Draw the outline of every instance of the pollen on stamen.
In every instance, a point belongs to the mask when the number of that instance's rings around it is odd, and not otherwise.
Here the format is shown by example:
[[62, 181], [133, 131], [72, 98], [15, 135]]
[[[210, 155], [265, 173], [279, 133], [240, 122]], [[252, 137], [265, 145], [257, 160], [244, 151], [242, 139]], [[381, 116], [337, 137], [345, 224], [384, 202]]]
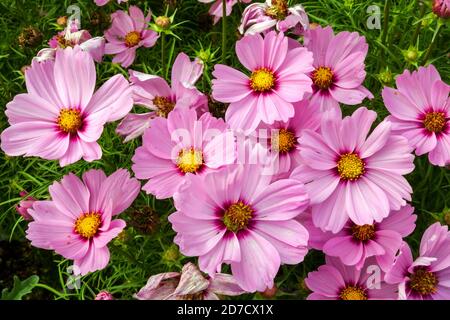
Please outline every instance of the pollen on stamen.
[[375, 235], [375, 225], [366, 224], [364, 225], [354, 225], [351, 227], [351, 231], [352, 235], [355, 240], [364, 241], [372, 240]]
[[64, 109], [60, 110], [60, 114], [58, 118], [57, 119], [57, 123], [59, 127], [63, 132], [72, 134], [77, 132], [81, 127], [83, 123], [81, 112], [80, 110], [73, 108], [66, 108], [68, 109]]
[[333, 80], [334, 74], [330, 67], [318, 67], [312, 74], [312, 78], [314, 85], [323, 90], [330, 88], [333, 83]]
[[280, 129], [279, 131], [274, 134], [272, 134], [271, 143], [272, 150], [276, 152], [285, 153], [292, 151], [295, 148], [297, 141], [296, 137], [294, 133], [288, 130], [284, 129]]
[[142, 39], [141, 37], [141, 33], [137, 31], [131, 31], [133, 32], [129, 32], [125, 37], [125, 42], [126, 46], [130, 48], [135, 46], [139, 44]]
[[341, 291], [339, 296], [341, 300], [367, 300], [367, 295], [363, 288], [356, 286], [347, 286]]
[[176, 104], [169, 99], [169, 98], [161, 96], [158, 96], [153, 99], [153, 104], [157, 107], [156, 114], [161, 117], [167, 118], [169, 113], [174, 109], [175, 105]]
[[76, 220], [74, 229], [75, 229], [76, 234], [77, 233], [81, 236], [87, 239], [94, 237], [97, 233], [102, 223], [100, 214], [96, 212], [89, 212], [91, 213], [86, 213], [82, 215]]
[[254, 92], [260, 92], [260, 93], [269, 91], [275, 87], [276, 79], [276, 78], [273, 72], [267, 68], [262, 68], [255, 70], [250, 77], [250, 85]]
[[442, 112], [430, 112], [425, 115], [425, 117], [423, 121], [424, 127], [430, 132], [438, 133], [443, 132], [445, 128], [447, 123], [447, 120], [444, 113]]
[[227, 229], [235, 233], [247, 227], [253, 215], [254, 210], [248, 205], [241, 201], [233, 204], [226, 209], [223, 216], [223, 222]]
[[437, 290], [437, 286], [439, 282], [437, 276], [433, 273], [424, 268], [418, 267], [410, 277], [410, 286], [412, 290], [421, 295], [429, 295], [435, 293]]
[[286, 0], [272, 0], [272, 5], [266, 9], [265, 14], [270, 17], [274, 19], [280, 20], [284, 20], [289, 13], [288, 9], [288, 5]]
[[365, 166], [364, 162], [357, 154], [353, 153], [347, 153], [342, 155], [341, 156], [337, 163], [337, 170], [342, 180], [348, 180], [353, 181], [359, 179], [365, 172]]
[[179, 152], [177, 160], [177, 165], [183, 174], [189, 173], [196, 173], [203, 165], [203, 156], [202, 151], [191, 148], [187, 148], [189, 149], [184, 149]]

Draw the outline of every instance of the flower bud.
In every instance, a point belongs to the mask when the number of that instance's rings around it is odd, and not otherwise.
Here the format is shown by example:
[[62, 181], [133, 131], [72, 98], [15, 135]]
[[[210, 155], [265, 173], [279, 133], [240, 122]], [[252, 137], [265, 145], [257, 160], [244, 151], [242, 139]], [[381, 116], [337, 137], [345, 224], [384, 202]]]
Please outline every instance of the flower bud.
[[378, 80], [384, 85], [386, 86], [391, 84], [394, 78], [392, 73], [389, 69], [385, 69], [385, 70], [380, 72], [377, 76]]
[[170, 18], [166, 16], [160, 16], [155, 19], [155, 24], [162, 29], [166, 30], [170, 27], [171, 23]]
[[171, 245], [169, 248], [164, 251], [162, 258], [166, 263], [170, 264], [174, 263], [179, 259], [180, 255], [178, 247], [175, 245]]
[[67, 24], [68, 19], [67, 16], [62, 16], [58, 18], [56, 22], [59, 26], [61, 26], [65, 27]]
[[450, 18], [450, 1], [446, 0], [434, 0], [432, 9], [435, 14], [439, 17], [445, 19], [446, 19]]
[[412, 46], [411, 46], [406, 50], [402, 50], [403, 55], [405, 60], [408, 62], [413, 64], [418, 62], [418, 61], [420, 57], [421, 53], [416, 47]]
[[106, 291], [102, 291], [100, 292], [99, 292], [95, 298], [95, 300], [114, 300], [114, 298], [111, 293], [110, 293]]
[[275, 284], [274, 284], [272, 288], [268, 288], [263, 292], [260, 293], [264, 298], [269, 299], [273, 298], [275, 297], [277, 292], [277, 288]]

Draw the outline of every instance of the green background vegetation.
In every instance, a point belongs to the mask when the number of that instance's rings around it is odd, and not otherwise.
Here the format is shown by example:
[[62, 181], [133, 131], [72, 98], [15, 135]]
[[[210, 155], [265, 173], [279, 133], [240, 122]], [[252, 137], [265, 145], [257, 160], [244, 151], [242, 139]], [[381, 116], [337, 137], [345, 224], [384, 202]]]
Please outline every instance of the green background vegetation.
[[[103, 169], [108, 175], [120, 167], [130, 169], [132, 156], [141, 139], [125, 144], [114, 132], [117, 124], [108, 124], [99, 142], [103, 151], [103, 159], [90, 163], [81, 161], [61, 169], [57, 162], [35, 158], [9, 157], [0, 152], [0, 289], [12, 287], [14, 274], [23, 279], [34, 274], [40, 277], [38, 286], [25, 298], [44, 299], [92, 299], [100, 290], [108, 290], [117, 298], [129, 299], [154, 274], [167, 271], [177, 271], [188, 259], [180, 255], [172, 241], [174, 234], [166, 217], [174, 211], [172, 200], [158, 201], [142, 192], [129, 210], [122, 215], [129, 225], [124, 233], [110, 244], [111, 259], [107, 269], [82, 277], [80, 290], [68, 290], [66, 286], [68, 261], [51, 252], [32, 248], [24, 237], [27, 224], [15, 211], [15, 205], [20, 201], [19, 192], [25, 190], [38, 199], [48, 199], [48, 186], [69, 172], [79, 175], [91, 168]], [[413, 70], [427, 62], [435, 64], [445, 82], [450, 83], [449, 45], [450, 41], [448, 25], [442, 24], [431, 12], [431, 0], [420, 6], [417, 0], [382, 1], [368, 0], [320, 0], [302, 1], [292, 0], [291, 4], [302, 3], [308, 12], [311, 22], [333, 26], [335, 31], [356, 31], [365, 36], [370, 47], [366, 62], [367, 77], [365, 85], [376, 97], [371, 101], [365, 101], [364, 105], [378, 112], [378, 122], [388, 115], [381, 98], [382, 85], [393, 86], [394, 77], [405, 69]], [[58, 17], [67, 15], [66, 8], [75, 3], [82, 9], [82, 28], [90, 30], [93, 36], [101, 35], [108, 26], [107, 15], [120, 8], [126, 8], [127, 4], [117, 5], [116, 0], [99, 9], [92, 0], [65, 1], [59, 0], [2, 0], [0, 7], [0, 132], [9, 125], [3, 111], [16, 94], [26, 92], [22, 70], [54, 34], [63, 29], [55, 23]], [[211, 72], [214, 64], [221, 61], [222, 24], [213, 26], [207, 12], [210, 7], [195, 0], [164, 1], [160, 0], [145, 1], [129, 0], [128, 4], [135, 4], [146, 10], [151, 8], [155, 16], [164, 14], [168, 4], [170, 16], [177, 7], [175, 23], [184, 22], [174, 30], [180, 39], [166, 35], [163, 51], [161, 39], [154, 48], [138, 50], [138, 57], [132, 69], [168, 77], [171, 64], [178, 53], [184, 51], [193, 58], [202, 50], [207, 57], [204, 76], [198, 83], [199, 90], [210, 94]], [[434, 221], [450, 222], [450, 214], [445, 215], [450, 203], [450, 172], [447, 168], [432, 167], [426, 156], [415, 158], [416, 170], [407, 177], [414, 190], [412, 204], [418, 217], [416, 232], [406, 240], [417, 250], [423, 230]], [[278, 291], [276, 299], [303, 299], [309, 293], [302, 283], [307, 274], [323, 263], [323, 254], [311, 250], [304, 263], [297, 266], [282, 266], [276, 280]], [[234, 43], [239, 37], [237, 30], [244, 4], [234, 6], [232, 17], [227, 18], [226, 38], [227, 42], [226, 54], [227, 64], [240, 67], [234, 52]], [[99, 86], [116, 73], [127, 75], [127, 71], [112, 63], [108, 56], [105, 63], [97, 66], [97, 78]], [[366, 23], [369, 16], [366, 9], [372, 5], [379, 5], [381, 15], [381, 29], [368, 30]], [[19, 37], [27, 27], [34, 27], [42, 37], [26, 43]], [[211, 109], [216, 116], [223, 115], [225, 105], [211, 103]], [[343, 106], [344, 113], [349, 114], [359, 106]], [[259, 299], [260, 294], [239, 297]]]

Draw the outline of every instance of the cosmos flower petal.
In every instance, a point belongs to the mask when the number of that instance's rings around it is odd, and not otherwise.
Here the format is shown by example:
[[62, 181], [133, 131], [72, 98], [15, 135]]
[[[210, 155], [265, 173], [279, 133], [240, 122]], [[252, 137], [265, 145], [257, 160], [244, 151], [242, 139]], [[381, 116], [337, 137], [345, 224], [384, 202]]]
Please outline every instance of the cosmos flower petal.
[[337, 270], [333, 266], [323, 265], [318, 268], [318, 271], [310, 272], [305, 280], [305, 282], [308, 288], [316, 293], [321, 295], [325, 297], [334, 298], [338, 296], [340, 288], [345, 287], [345, 283], [344, 280]]
[[[251, 231], [248, 231], [244, 234], [240, 235], [239, 239], [241, 251], [241, 256], [246, 258], [241, 260], [239, 263], [233, 262], [231, 265], [233, 275], [243, 289], [249, 292], [262, 291], [273, 286], [273, 280], [278, 270], [280, 263], [280, 258], [278, 253], [274, 247], [266, 240], [255, 232]], [[255, 273], [255, 268], [260, 271]]]
[[[48, 159], [57, 159], [61, 157], [66, 153], [69, 143], [69, 139], [67, 135], [58, 136], [56, 140], [54, 136], [55, 129], [53, 124], [46, 122], [35, 121], [33, 122], [22, 122], [14, 125], [4, 130], [1, 135], [1, 149], [7, 154], [11, 156], [18, 156], [22, 155], [29, 156], [39, 154], [44, 154], [48, 156]], [[50, 150], [49, 147], [55, 147]], [[43, 146], [44, 141], [45, 141], [45, 145]], [[50, 141], [51, 145], [48, 144]]]
[[82, 258], [74, 261], [74, 266], [77, 266], [74, 270], [76, 272], [78, 268], [80, 275], [85, 275], [90, 272], [91, 272], [105, 268], [109, 261], [110, 257], [110, 253], [108, 248], [106, 247], [97, 248], [93, 242], [89, 243], [89, 248], [86, 255]]
[[[286, 38], [283, 33], [276, 33], [275, 31], [271, 31], [265, 36], [264, 41], [264, 50], [263, 54], [264, 60], [264, 65], [274, 71], [277, 71], [282, 63], [285, 61], [288, 50], [288, 42]], [[255, 48], [251, 48], [252, 52]], [[255, 70], [253, 68], [249, 70]]]
[[382, 230], [392, 230], [398, 232], [402, 237], [406, 237], [410, 235], [414, 230], [416, 226], [415, 222], [418, 216], [414, 214], [414, 209], [411, 205], [406, 205], [399, 210], [391, 212], [389, 216], [380, 223], [379, 222], [378, 228]]
[[94, 95], [87, 108], [86, 107], [86, 112], [90, 114], [96, 114], [96, 116], [103, 118], [105, 113], [109, 114], [106, 121], [110, 122], [118, 120], [124, 117], [131, 110], [133, 103], [131, 92], [128, 81], [121, 75], [114, 76], [104, 83]]
[[450, 136], [448, 135], [443, 135], [438, 141], [435, 148], [429, 153], [429, 159], [432, 164], [440, 166], [444, 166], [450, 164]]
[[242, 130], [246, 133], [250, 133], [256, 129], [261, 119], [259, 114], [254, 112], [254, 108], [258, 105], [258, 99], [254, 99], [248, 96], [240, 102], [231, 103], [228, 108], [225, 117], [226, 121], [230, 126], [232, 128], [236, 128], [237, 131]]
[[234, 261], [237, 262], [241, 261], [241, 255], [240, 244], [236, 235], [231, 232], [226, 232], [221, 241], [211, 250], [207, 253], [199, 257], [199, 266], [201, 270], [203, 270], [209, 274], [214, 277], [215, 274], [221, 270], [222, 266], [222, 262], [230, 263]]
[[390, 137], [391, 133], [391, 123], [388, 121], [384, 121], [379, 125], [378, 125], [370, 135], [362, 146], [360, 150], [361, 159], [362, 158], [370, 157], [385, 146]]
[[386, 283], [399, 283], [404, 281], [408, 271], [409, 266], [413, 263], [413, 260], [411, 250], [409, 246], [406, 242], [403, 242], [402, 246], [399, 251], [399, 252], [394, 261], [392, 268], [386, 273], [385, 278]]
[[212, 95], [214, 99], [219, 101], [228, 103], [237, 102], [245, 98], [252, 93], [249, 87], [249, 78], [244, 74], [230, 67], [223, 65], [217, 64], [214, 69], [213, 74], [217, 79], [213, 79], [213, 91]]
[[450, 101], [449, 95], [450, 91], [450, 86], [445, 83], [442, 81], [437, 81], [432, 85], [431, 90], [431, 95], [430, 93], [431, 100], [431, 104], [434, 108], [437, 111], [444, 110], [448, 112], [449, 111], [448, 108]]
[[253, 200], [254, 207], [256, 211], [254, 216], [258, 220], [288, 220], [293, 218], [305, 210], [309, 203], [309, 198], [306, 192], [304, 185], [293, 179], [284, 179], [274, 182], [269, 186]]
[[54, 77], [56, 86], [62, 102], [61, 108], [79, 108], [83, 110], [86, 108], [90, 101], [94, 92], [96, 80], [96, 73], [94, 61], [90, 55], [77, 47], [73, 49], [70, 47], [64, 50], [58, 50], [56, 53], [55, 65], [54, 69], [55, 77]]
[[30, 122], [35, 121], [50, 122], [54, 124], [59, 115], [59, 108], [43, 98], [39, 96], [28, 93], [29, 94], [19, 94], [10, 102], [7, 105], [5, 113], [7, 116], [10, 124], [17, 124], [23, 122]]
[[344, 264], [349, 265], [355, 265], [359, 262], [364, 259], [365, 250], [363, 244], [352, 240], [352, 236], [346, 236], [342, 237], [336, 237], [326, 242], [323, 248], [324, 253], [332, 256], [339, 257]]
[[50, 102], [48, 107], [53, 107], [55, 113], [58, 107], [60, 107], [64, 105], [63, 101], [60, 96], [58, 89], [55, 82], [55, 73], [54, 75], [55, 62], [52, 60], [48, 60], [41, 62], [33, 61], [30, 68], [25, 71], [25, 75], [26, 85], [28, 92], [34, 96], [39, 96], [45, 100]]
[[55, 204], [60, 211], [68, 216], [76, 219], [80, 214], [89, 212], [89, 191], [80, 180], [80, 179], [71, 173], [63, 178], [60, 182], [54, 182], [52, 186], [49, 187], [50, 194]]
[[139, 114], [130, 113], [124, 117], [116, 129], [116, 133], [120, 135], [125, 137], [123, 141], [125, 143], [130, 141], [138, 137], [143, 135], [145, 131], [150, 125], [152, 119], [156, 116], [154, 112], [147, 113]]
[[[264, 54], [265, 44], [264, 40], [260, 34], [254, 34], [256, 35], [246, 36], [236, 43], [236, 55], [238, 56], [239, 60], [247, 69], [252, 71], [263, 65]], [[254, 54], [254, 52], [259, 52], [259, 54]]]
[[179, 283], [174, 293], [176, 295], [182, 296], [184, 295], [195, 294], [203, 291], [209, 287], [209, 281], [203, 277], [201, 273], [195, 265], [191, 263], [189, 263], [183, 266]]
[[419, 108], [406, 97], [405, 97], [403, 93], [393, 88], [385, 87], [382, 91], [382, 95], [384, 103], [389, 112], [397, 118], [402, 120], [419, 122], [417, 119], [419, 114], [423, 111], [419, 109]]
[[312, 214], [314, 225], [324, 230], [331, 231], [334, 233], [336, 233], [340, 231], [348, 220], [348, 216], [342, 212], [346, 212], [345, 188], [337, 188], [326, 200], [312, 207]]
[[216, 294], [221, 295], [234, 296], [242, 294], [246, 292], [240, 288], [233, 276], [226, 274], [218, 273], [210, 281], [209, 291], [211, 291]]

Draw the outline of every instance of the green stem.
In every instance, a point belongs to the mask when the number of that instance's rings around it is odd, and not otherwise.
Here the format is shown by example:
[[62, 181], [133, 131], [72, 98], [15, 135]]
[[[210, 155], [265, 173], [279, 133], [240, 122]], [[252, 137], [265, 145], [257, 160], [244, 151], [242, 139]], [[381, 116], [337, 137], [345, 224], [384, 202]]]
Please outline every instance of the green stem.
[[161, 33], [161, 60], [162, 70], [162, 74], [165, 75], [165, 68], [166, 70], [165, 61], [165, 43], [166, 37], [164, 33]]
[[225, 63], [226, 57], [226, 0], [222, 0], [222, 7], [223, 5], [222, 12], [222, 54], [222, 63]]
[[129, 261], [130, 262], [135, 265], [141, 265], [142, 263], [138, 261], [135, 257], [120, 247], [121, 246], [115, 245], [115, 250], [119, 251], [122, 255], [126, 257]]
[[419, 20], [417, 23], [417, 25], [414, 34], [412, 38], [411, 44], [415, 46], [416, 44], [417, 39], [421, 29], [421, 21], [420, 21], [423, 17], [425, 13], [425, 6], [422, 0], [418, 0], [419, 12]]
[[385, 7], [384, 6], [383, 25], [383, 31], [382, 35], [381, 42], [385, 48], [385, 50], [381, 52], [381, 57], [380, 61], [381, 63], [381, 67], [384, 67], [386, 60], [385, 62], [386, 50], [388, 49], [387, 38], [389, 22], [390, 8], [391, 4], [391, 0], [386, 0]]
[[441, 21], [438, 21], [438, 25], [435, 31], [433, 36], [432, 41], [429, 46], [423, 61], [425, 65], [431, 55], [432, 49], [433, 51], [435, 44], [436, 46], [437, 39], [438, 37], [443, 24], [442, 25]]
[[387, 37], [388, 31], [388, 25], [390, 12], [391, 0], [386, 0], [386, 3], [384, 9], [384, 16], [383, 27], [382, 42], [385, 46], [386, 44]]
[[39, 283], [35, 285], [37, 287], [48, 290], [48, 291], [52, 292], [52, 293], [60, 298], [68, 300], [67, 299], [62, 293], [61, 293], [51, 287], [41, 283]]

